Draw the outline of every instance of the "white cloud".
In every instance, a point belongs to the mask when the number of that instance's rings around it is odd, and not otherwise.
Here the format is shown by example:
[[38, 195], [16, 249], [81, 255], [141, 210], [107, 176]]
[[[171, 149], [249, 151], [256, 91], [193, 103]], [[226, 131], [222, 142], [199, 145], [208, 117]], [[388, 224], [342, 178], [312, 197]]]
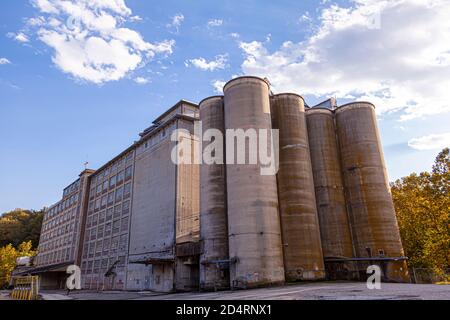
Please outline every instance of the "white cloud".
[[4, 65], [12, 63], [6, 58], [0, 58], [0, 65]]
[[175, 15], [171, 18], [171, 22], [166, 25], [167, 28], [175, 28], [177, 34], [179, 32], [179, 28], [184, 20], [184, 15], [180, 13]]
[[24, 43], [29, 42], [28, 36], [21, 32], [19, 33], [15, 36], [15, 40], [19, 42]]
[[28, 26], [36, 26], [39, 39], [54, 50], [53, 61], [63, 72], [70, 74], [78, 79], [98, 84], [121, 79], [128, 73], [142, 66], [149, 60], [159, 54], [164, 56], [173, 53], [174, 40], [166, 40], [156, 43], [146, 42], [140, 33], [134, 30], [122, 26], [127, 22], [136, 20], [136, 16], [132, 16], [132, 11], [127, 6], [124, 0], [77, 0], [73, 1], [55, 0], [31, 0], [34, 6], [42, 15], [37, 18], [28, 19]]
[[219, 69], [225, 69], [226, 67], [227, 60], [228, 54], [223, 54], [225, 55], [218, 55], [213, 59], [215, 60], [208, 61], [204, 58], [202, 57], [194, 59], [191, 59], [185, 62], [186, 67], [187, 66], [192, 65], [195, 67], [205, 71], [210, 70], [208, 71], [213, 71]]
[[211, 84], [214, 88], [214, 91], [219, 94], [223, 94], [223, 88], [226, 83], [225, 81], [221, 80], [213, 80], [211, 83]]
[[446, 147], [450, 147], [450, 131], [449, 133], [437, 134], [432, 134], [418, 138], [414, 138], [408, 141], [408, 145], [412, 148], [418, 150], [425, 150], [442, 149]]
[[235, 33], [231, 33], [229, 34], [232, 38], [237, 39], [241, 36], [239, 34], [234, 32]]
[[147, 78], [141, 77], [137, 77], [133, 80], [138, 84], [143, 85], [148, 83], [151, 81]]
[[268, 77], [276, 90], [294, 91], [317, 96], [334, 96], [341, 98], [350, 96], [374, 102], [379, 113], [401, 111], [403, 120], [450, 111], [450, 31], [450, 2], [441, 0], [397, 0], [389, 1], [357, 0], [348, 8], [332, 5], [322, 10], [319, 18], [320, 24], [312, 36], [299, 43], [287, 41], [276, 52], [269, 52], [262, 42], [241, 42], [240, 47], [246, 56], [241, 69], [246, 74], [251, 74]]
[[223, 20], [221, 19], [213, 19], [209, 20], [207, 24], [208, 24], [209, 27], [217, 27], [222, 25], [223, 24]]
[[11, 38], [21, 43], [25, 43], [29, 42], [29, 38], [28, 37], [25, 33], [21, 32], [17, 33], [10, 32], [5, 35], [9, 38]]

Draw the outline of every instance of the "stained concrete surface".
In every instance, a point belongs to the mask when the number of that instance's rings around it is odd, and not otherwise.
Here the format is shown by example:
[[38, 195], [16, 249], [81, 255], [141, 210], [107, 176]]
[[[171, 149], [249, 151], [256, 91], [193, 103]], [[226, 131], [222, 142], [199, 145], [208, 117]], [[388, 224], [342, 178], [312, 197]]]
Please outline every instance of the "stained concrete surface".
[[[169, 294], [149, 292], [123, 292], [119, 291], [111, 292], [105, 292], [85, 291], [70, 293], [69, 298], [77, 300], [450, 300], [450, 285], [414, 284], [403, 284], [383, 283], [380, 290], [369, 290], [364, 282], [318, 282], [314, 283], [295, 284], [278, 287], [264, 288], [248, 290], [227, 291], [217, 292], [201, 292], [175, 293]], [[62, 296], [67, 297], [64, 291], [42, 291], [43, 299], [49, 299], [56, 300]]]

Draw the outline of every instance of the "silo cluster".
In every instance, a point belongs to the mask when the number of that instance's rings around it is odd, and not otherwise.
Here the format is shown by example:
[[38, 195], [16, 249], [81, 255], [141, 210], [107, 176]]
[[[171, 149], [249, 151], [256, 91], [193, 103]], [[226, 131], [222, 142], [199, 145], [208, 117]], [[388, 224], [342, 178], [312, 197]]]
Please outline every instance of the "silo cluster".
[[[245, 76], [230, 80], [224, 87], [224, 96], [209, 97], [200, 103], [200, 118], [204, 129], [216, 129], [224, 135], [219, 144], [222, 148], [223, 160], [212, 164], [203, 162], [200, 171], [200, 227], [202, 246], [200, 261], [200, 287], [205, 290], [217, 290], [229, 288], [247, 288], [279, 284], [288, 281], [336, 279], [365, 279], [367, 266], [375, 264], [380, 267], [384, 281], [408, 282], [409, 278], [389, 187], [373, 104], [363, 102], [353, 103], [338, 107], [324, 103], [309, 109], [300, 95], [289, 93], [273, 95], [267, 80], [256, 77]], [[248, 147], [252, 140], [251, 134], [245, 135], [245, 163], [236, 162], [239, 153], [234, 144], [238, 138], [232, 134], [238, 130], [247, 134], [251, 129], [259, 133], [275, 130], [277, 135], [269, 135], [268, 153], [278, 151], [278, 171], [274, 174], [261, 174], [261, 170], [266, 164]], [[203, 152], [208, 148], [208, 142], [203, 141]]]

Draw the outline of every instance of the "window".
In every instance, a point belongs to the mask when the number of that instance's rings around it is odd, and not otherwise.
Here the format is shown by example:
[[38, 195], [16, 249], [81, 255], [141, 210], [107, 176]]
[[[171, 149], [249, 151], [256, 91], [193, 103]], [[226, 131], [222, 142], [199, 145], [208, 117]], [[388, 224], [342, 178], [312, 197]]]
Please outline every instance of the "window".
[[121, 232], [125, 232], [128, 231], [128, 223], [129, 219], [130, 218], [126, 217], [122, 219], [121, 222]]
[[107, 201], [108, 206], [111, 206], [114, 202], [114, 192], [111, 192], [108, 194]]
[[120, 227], [120, 220], [116, 220], [115, 222], [114, 220], [113, 227], [113, 231], [112, 229], [113, 234], [115, 234], [119, 233]]
[[88, 244], [86, 244], [88, 243], [84, 244], [83, 251], [83, 256], [82, 256], [84, 260], [87, 256], [88, 252]]
[[123, 195], [123, 187], [121, 187], [117, 189], [115, 195], [115, 201], [117, 202], [122, 201]]
[[101, 201], [102, 200], [98, 199], [95, 201], [95, 211], [98, 211], [100, 209]]
[[112, 223], [106, 223], [105, 228], [104, 236], [106, 237], [110, 235], [111, 233]]
[[117, 177], [118, 176], [114, 176], [110, 178], [109, 183], [109, 187], [112, 188], [116, 185]]
[[98, 222], [98, 214], [94, 214], [92, 217], [92, 226], [97, 226]]
[[104, 241], [101, 240], [97, 241], [96, 246], [96, 255], [101, 255], [102, 250], [103, 246], [102, 247], [103, 242]]
[[116, 252], [119, 244], [119, 237], [118, 236], [114, 237], [111, 241], [111, 252]]
[[133, 152], [130, 152], [126, 157], [126, 161], [128, 164], [131, 160], [132, 162], [133, 156]]
[[101, 272], [103, 273], [107, 270], [108, 266], [108, 259], [103, 259], [101, 263]]
[[99, 219], [98, 224], [101, 224], [105, 222], [105, 211], [103, 211], [99, 213]]
[[108, 208], [106, 211], [106, 221], [110, 221], [112, 219], [113, 215], [113, 208]]
[[120, 239], [119, 247], [119, 251], [126, 251], [127, 247], [127, 244], [128, 236], [125, 234], [121, 236]]
[[92, 230], [91, 228], [90, 235], [90, 240], [95, 240], [96, 238], [96, 230], [94, 227]]
[[110, 239], [105, 239], [103, 242], [103, 253], [104, 255], [108, 253], [110, 244]]
[[89, 213], [93, 212], [94, 208], [94, 201], [90, 201], [88, 207], [88, 211]]
[[128, 180], [132, 177], [132, 166], [130, 166], [126, 168], [125, 173], [125, 179]]
[[99, 273], [100, 263], [101, 265], [101, 260], [95, 260], [94, 264], [94, 268], [93, 273], [95, 274]]
[[123, 182], [125, 174], [124, 171], [120, 171], [117, 176], [117, 184], [119, 184]]
[[90, 274], [92, 273], [92, 268], [93, 262], [91, 261], [89, 261], [87, 265], [87, 272], [85, 273]]
[[88, 257], [91, 258], [94, 256], [94, 248], [95, 250], [94, 245], [96, 243], [91, 243], [91, 245], [89, 247], [89, 252]]
[[102, 225], [98, 227], [97, 232], [97, 238], [103, 238], [104, 230], [104, 226]]
[[130, 209], [130, 201], [127, 201], [123, 202], [122, 214], [125, 215], [127, 215], [129, 213]]
[[129, 198], [131, 193], [131, 183], [129, 183], [125, 185], [124, 188], [124, 195], [123, 195], [125, 199]]
[[121, 205], [117, 205], [116, 207], [115, 205], [114, 212], [114, 219], [116, 219], [120, 217], [121, 213]]
[[101, 207], [102, 209], [106, 208], [107, 202], [107, 197], [106, 195], [102, 197], [101, 200]]
[[99, 184], [96, 189], [96, 193], [97, 195], [101, 194], [102, 190], [102, 186], [103, 185]]
[[103, 189], [103, 193], [106, 193], [107, 192], [109, 183], [108, 180], [105, 180], [103, 184], [103, 188], [101, 189]]

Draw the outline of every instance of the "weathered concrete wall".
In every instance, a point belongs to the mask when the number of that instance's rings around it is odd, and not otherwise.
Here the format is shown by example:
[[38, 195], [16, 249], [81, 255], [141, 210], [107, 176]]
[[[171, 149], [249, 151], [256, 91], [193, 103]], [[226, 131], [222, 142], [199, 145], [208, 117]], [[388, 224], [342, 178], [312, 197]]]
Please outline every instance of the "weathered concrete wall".
[[[348, 218], [346, 206], [338, 146], [336, 136], [336, 132], [334, 118], [334, 114], [332, 110], [321, 108], [313, 108], [306, 111], [311, 159], [313, 171], [317, 205], [319, 216], [323, 253], [325, 259], [330, 258], [350, 258], [354, 257], [352, 238]], [[330, 264], [326, 262], [328, 275], [332, 279], [336, 279], [352, 277], [353, 269], [352, 263]]]
[[[371, 103], [356, 102], [339, 107], [336, 111], [336, 121], [341, 157], [348, 212], [350, 216], [356, 255], [360, 257], [400, 257], [404, 256], [403, 250], [393, 204], [390, 192], [389, 184], [374, 107]], [[410, 281], [405, 261], [386, 264], [384, 276], [389, 280], [396, 281]]]
[[[199, 191], [200, 187], [198, 158], [196, 158], [199, 154], [199, 141], [200, 137], [196, 137], [193, 133], [194, 129], [193, 122], [181, 119], [177, 123], [177, 128], [186, 130], [192, 134], [186, 138], [191, 146], [191, 163], [181, 163], [177, 165], [176, 221], [176, 244], [193, 244], [199, 242], [200, 234], [200, 202]], [[199, 283], [199, 252], [193, 252], [192, 256], [184, 257], [177, 257], [175, 263], [175, 290], [180, 291], [190, 291], [198, 289]], [[192, 247], [199, 247], [194, 245]]]
[[[218, 261], [225, 261], [229, 259], [228, 244], [228, 230], [226, 204], [226, 182], [224, 158], [221, 163], [203, 163], [200, 168], [200, 184], [201, 188], [200, 201], [200, 209], [202, 252], [200, 259], [200, 288], [203, 290], [217, 290], [229, 288], [230, 284], [229, 275], [229, 269], [226, 262], [219, 263]], [[202, 122], [203, 132], [212, 129], [219, 130], [223, 136], [224, 132], [223, 96], [217, 96], [205, 99], [200, 104], [200, 118]], [[203, 151], [211, 150], [210, 145], [213, 144], [219, 146], [218, 141], [213, 141], [203, 142]], [[221, 138], [222, 149], [222, 155], [224, 156], [224, 146], [225, 142]]]
[[[276, 175], [260, 175], [262, 166], [258, 159], [257, 164], [226, 164], [228, 221], [229, 227], [229, 256], [235, 262], [230, 264], [230, 276], [232, 288], [250, 287], [280, 283], [284, 282], [283, 252], [282, 254], [280, 222], [278, 211], [278, 201]], [[268, 84], [264, 80], [253, 77], [241, 77], [230, 81], [224, 86], [225, 102], [225, 129], [272, 129], [271, 122]], [[248, 159], [249, 153], [248, 146], [245, 153]]]
[[315, 197], [313, 175], [312, 171], [304, 104], [303, 98], [295, 94], [280, 94], [271, 97], [272, 124], [274, 129], [279, 129], [279, 145], [280, 155], [279, 170], [277, 176], [282, 236], [283, 242], [284, 264], [286, 280], [290, 281], [323, 279], [325, 274], [320, 235], [320, 230]]
[[[143, 144], [137, 149], [135, 164], [135, 174], [133, 190], [133, 206], [131, 220], [129, 255], [129, 262], [130, 266], [136, 261], [142, 261], [150, 259], [174, 259], [175, 230], [176, 190], [176, 165], [169, 160], [173, 144], [170, 140], [170, 134], [166, 134], [165, 138], [157, 144], [150, 146]], [[128, 274], [128, 287], [132, 288], [145, 281], [147, 270], [139, 271], [143, 267], [133, 267], [133, 271]], [[158, 287], [149, 287], [153, 290], [160, 288], [173, 288], [173, 283], [162, 283], [167, 279], [173, 278], [166, 275], [167, 267], [153, 269], [153, 278], [159, 281]], [[150, 286], [155, 285], [156, 281], [151, 280]], [[164, 269], [164, 274], [159, 273]]]

